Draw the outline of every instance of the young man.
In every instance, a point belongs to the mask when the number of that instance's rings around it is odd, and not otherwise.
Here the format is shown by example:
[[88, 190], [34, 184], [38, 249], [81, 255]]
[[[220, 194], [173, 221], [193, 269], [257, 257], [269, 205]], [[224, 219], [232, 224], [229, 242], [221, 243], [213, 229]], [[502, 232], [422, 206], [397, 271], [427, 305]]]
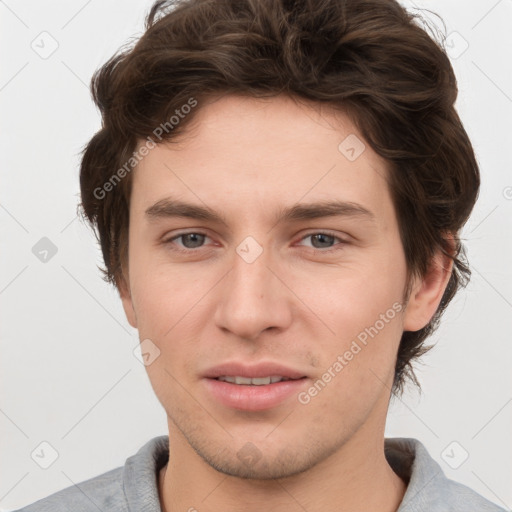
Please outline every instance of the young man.
[[118, 288], [129, 323], [138, 330], [150, 382], [167, 415], [169, 435], [152, 439], [123, 466], [27, 506], [24, 511], [305, 511], [381, 511], [502, 510], [468, 488], [449, 480], [417, 439], [384, 439], [385, 420], [391, 393], [401, 391], [408, 377], [415, 380], [410, 363], [425, 351], [423, 343], [434, 330], [444, 309], [469, 275], [458, 236], [475, 203], [480, 177], [471, 144], [454, 108], [456, 81], [447, 55], [400, 5], [391, 0], [221, 0], [186, 0], [172, 6], [157, 1], [149, 15], [146, 32], [133, 49], [115, 56], [93, 77], [93, 93], [104, 123], [85, 149], [81, 170], [82, 208], [97, 232], [106, 264], [105, 277]]

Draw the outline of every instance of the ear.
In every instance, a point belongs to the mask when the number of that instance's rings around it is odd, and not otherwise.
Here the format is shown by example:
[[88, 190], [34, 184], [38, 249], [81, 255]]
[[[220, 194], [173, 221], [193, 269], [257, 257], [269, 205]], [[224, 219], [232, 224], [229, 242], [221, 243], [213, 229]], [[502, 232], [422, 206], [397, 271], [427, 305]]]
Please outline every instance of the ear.
[[[447, 285], [452, 274], [453, 266], [453, 260], [439, 249], [432, 258], [426, 275], [421, 278], [415, 278], [406, 308], [404, 316], [404, 331], [418, 331], [427, 325], [435, 314], [440, 303]], [[455, 244], [451, 234], [448, 239], [450, 243], [450, 249], [453, 255], [455, 248]]]
[[131, 291], [129, 287], [129, 279], [122, 276], [119, 281], [118, 288], [122, 302], [123, 307], [126, 316], [129, 323], [132, 327], [137, 328], [137, 321], [132, 299], [131, 295]]

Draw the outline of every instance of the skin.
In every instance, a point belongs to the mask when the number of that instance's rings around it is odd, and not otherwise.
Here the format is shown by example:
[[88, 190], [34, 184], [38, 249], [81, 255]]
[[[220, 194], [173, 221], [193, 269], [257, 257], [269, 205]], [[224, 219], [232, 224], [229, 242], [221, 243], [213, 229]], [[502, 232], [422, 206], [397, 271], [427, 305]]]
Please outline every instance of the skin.
[[[167, 414], [171, 457], [159, 476], [159, 492], [163, 511], [322, 511], [397, 510], [407, 486], [391, 469], [384, 455], [384, 430], [399, 342], [403, 330], [421, 330], [435, 313], [451, 273], [451, 263], [438, 252], [426, 277], [414, 279], [408, 303], [308, 404], [301, 404], [295, 395], [270, 410], [250, 412], [228, 408], [211, 398], [201, 378], [202, 371], [228, 360], [249, 362], [272, 361], [297, 369], [309, 377], [302, 389], [307, 390], [350, 346], [357, 335], [373, 324], [396, 303], [402, 304], [406, 281], [406, 262], [388, 186], [386, 163], [368, 146], [355, 161], [349, 161], [337, 146], [351, 133], [363, 139], [347, 116], [321, 105], [280, 96], [265, 100], [229, 95], [199, 105], [194, 120], [172, 144], [160, 144], [141, 161], [134, 172], [130, 210], [128, 272], [120, 291], [128, 322], [139, 331], [140, 340], [151, 339], [161, 354], [146, 368], [153, 388]], [[355, 202], [374, 213], [374, 220], [343, 216], [275, 223], [275, 215], [284, 207], [330, 199]], [[170, 196], [223, 213], [225, 224], [180, 217], [149, 219], [145, 209]], [[250, 265], [235, 250], [248, 235], [255, 239], [264, 252]], [[236, 456], [249, 441], [257, 448], [260, 459], [250, 466]], [[205, 234], [205, 238], [176, 237], [184, 232]], [[333, 238], [318, 239], [318, 234], [327, 231]]]

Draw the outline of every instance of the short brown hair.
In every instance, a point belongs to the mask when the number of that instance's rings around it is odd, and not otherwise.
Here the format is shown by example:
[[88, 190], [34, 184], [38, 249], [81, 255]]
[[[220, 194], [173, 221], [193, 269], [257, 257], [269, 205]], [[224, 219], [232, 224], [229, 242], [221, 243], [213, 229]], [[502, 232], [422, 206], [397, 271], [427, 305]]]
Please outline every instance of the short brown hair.
[[[156, 127], [167, 127], [158, 142], [171, 140], [186, 127], [206, 97], [216, 94], [240, 94], [255, 97], [271, 97], [281, 94], [327, 104], [348, 113], [365, 140], [388, 163], [391, 170], [389, 185], [397, 216], [408, 269], [408, 284], [413, 275], [424, 276], [436, 251], [440, 250], [454, 261], [452, 274], [436, 314], [422, 330], [403, 333], [398, 351], [393, 391], [402, 391], [407, 376], [419, 386], [410, 362], [428, 350], [423, 341], [437, 328], [442, 313], [459, 288], [467, 284], [470, 272], [459, 236], [477, 198], [480, 183], [479, 172], [472, 145], [454, 107], [458, 89], [452, 66], [442, 46], [417, 22], [422, 19], [390, 0], [180, 0], [155, 2], [146, 18], [146, 31], [134, 46], [122, 49], [94, 74], [91, 83], [93, 98], [102, 114], [102, 127], [86, 145], [81, 164], [81, 213], [96, 230], [106, 268], [102, 270], [105, 280], [120, 287], [126, 277], [130, 193], [132, 180], [130, 170], [137, 164], [134, 152], [141, 140], [154, 141]], [[174, 124], [168, 120], [193, 98], [200, 105]], [[448, 243], [449, 234], [454, 237], [455, 248]]]

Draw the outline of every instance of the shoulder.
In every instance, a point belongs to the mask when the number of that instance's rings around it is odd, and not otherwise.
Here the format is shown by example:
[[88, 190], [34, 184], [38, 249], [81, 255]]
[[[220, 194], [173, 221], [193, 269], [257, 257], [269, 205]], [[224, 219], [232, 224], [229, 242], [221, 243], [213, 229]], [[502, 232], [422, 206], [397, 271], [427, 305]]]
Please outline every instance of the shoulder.
[[127, 512], [135, 510], [144, 510], [148, 512], [160, 512], [160, 507], [157, 483], [157, 475], [160, 468], [168, 461], [168, 436], [160, 436], [150, 440], [133, 455], [127, 459], [124, 465], [92, 478], [70, 486], [14, 512], [96, 512], [100, 511], [119, 512]]
[[470, 488], [464, 485], [449, 479], [445, 479], [446, 491], [445, 495], [446, 500], [443, 499], [443, 495], [439, 495], [439, 502], [450, 507], [446, 510], [461, 511], [466, 511], [470, 512], [477, 510], [480, 512], [505, 512], [505, 509], [502, 508], [483, 497]]
[[63, 489], [49, 496], [27, 506], [14, 512], [66, 512], [70, 511], [77, 512], [98, 512], [98, 510], [108, 510], [114, 512], [128, 511], [123, 490], [123, 467], [119, 467], [100, 475]]
[[385, 451], [388, 462], [395, 472], [409, 483], [398, 512], [422, 512], [426, 510], [430, 512], [504, 512], [505, 510], [482, 496], [468, 487], [446, 477], [441, 467], [431, 456], [424, 445], [416, 439], [410, 438], [386, 438], [385, 443]]

